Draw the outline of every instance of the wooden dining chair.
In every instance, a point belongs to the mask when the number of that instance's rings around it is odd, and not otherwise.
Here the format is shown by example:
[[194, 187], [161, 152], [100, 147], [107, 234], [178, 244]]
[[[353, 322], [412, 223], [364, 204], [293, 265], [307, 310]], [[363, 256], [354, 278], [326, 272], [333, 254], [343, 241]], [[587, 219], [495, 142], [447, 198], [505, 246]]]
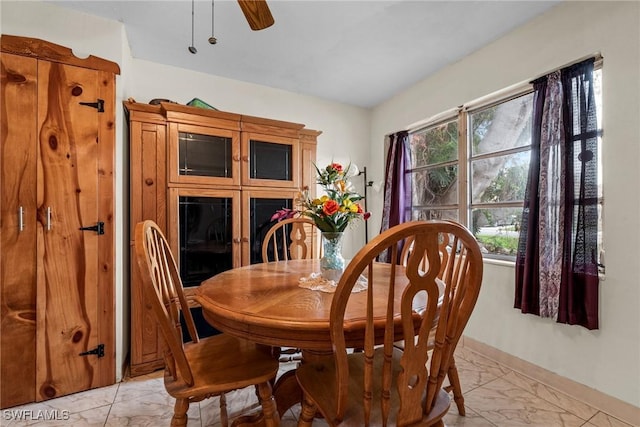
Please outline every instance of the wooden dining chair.
[[[334, 357], [302, 364], [295, 373], [303, 392], [303, 403], [298, 426], [310, 426], [318, 410], [330, 426], [390, 426], [429, 425], [444, 426], [442, 419], [450, 407], [450, 395], [442, 388], [455, 348], [474, 307], [480, 290], [483, 267], [480, 249], [472, 234], [461, 225], [444, 221], [415, 221], [401, 224], [381, 233], [358, 252], [346, 268], [337, 288], [331, 305], [330, 330]], [[398, 259], [397, 243], [412, 237], [414, 250], [408, 255], [406, 266], [390, 264], [391, 274], [374, 276], [376, 256], [386, 249], [391, 251], [393, 259]], [[356, 298], [366, 309], [361, 321], [345, 325], [344, 316], [348, 302]], [[447, 273], [440, 279], [441, 262], [439, 244], [446, 233], [451, 236]], [[364, 346], [362, 353], [347, 352], [346, 340], [359, 330], [363, 331]], [[361, 274], [369, 279], [365, 297], [351, 291]], [[426, 296], [426, 309], [419, 316], [413, 309], [414, 299]], [[373, 301], [387, 300], [386, 313], [373, 313]], [[404, 338], [405, 346], [403, 351], [393, 346], [398, 337]], [[436, 321], [435, 342], [432, 346], [428, 338]], [[422, 263], [426, 252], [428, 264]], [[394, 302], [394, 295], [402, 300]]]
[[[464, 416], [466, 415], [464, 400], [460, 383], [454, 355], [452, 354], [447, 376], [450, 384], [444, 387], [445, 391], [453, 393], [454, 401], [457, 407], [459, 415]], [[451, 235], [447, 234], [442, 234], [441, 239], [438, 245], [438, 250], [440, 257], [440, 269], [437, 277], [442, 280], [448, 273], [447, 269], [452, 268], [453, 264], [448, 263], [451, 250]], [[401, 265], [406, 266], [410, 255], [413, 250], [414, 246], [413, 236], [410, 236], [404, 243], [400, 258]], [[436, 323], [430, 332], [428, 343], [428, 347], [432, 348], [435, 343], [435, 334], [437, 327]], [[426, 271], [428, 263], [428, 256], [423, 256], [420, 266], [422, 270]], [[396, 347], [404, 350], [404, 341], [395, 342]]]
[[[320, 245], [320, 233], [313, 220], [306, 217], [295, 217], [281, 220], [274, 224], [266, 233], [262, 245], [262, 256], [263, 262], [284, 261], [291, 259], [309, 259], [320, 258], [321, 254]], [[272, 350], [279, 359], [279, 361], [284, 363], [303, 359], [302, 358], [301, 348], [287, 348], [273, 347]]]
[[312, 219], [304, 217], [298, 217], [296, 218], [289, 218], [276, 222], [267, 232], [263, 240], [262, 249], [262, 256], [263, 262], [268, 262], [293, 259], [307, 259], [320, 258], [320, 232]]
[[[222, 426], [228, 426], [225, 393], [250, 386], [255, 385], [266, 427], [279, 426], [279, 418], [272, 393], [271, 382], [276, 376], [279, 365], [268, 350], [253, 343], [224, 334], [217, 335], [203, 339], [199, 339], [183, 290], [182, 284], [175, 261], [164, 235], [153, 221], [144, 221], [136, 224], [134, 244], [137, 262], [144, 285], [151, 297], [151, 304], [166, 343], [164, 385], [167, 391], [176, 401], [170, 426], [186, 426], [189, 404], [214, 396], [220, 396]], [[180, 312], [182, 313], [191, 341], [183, 345], [183, 341]]]

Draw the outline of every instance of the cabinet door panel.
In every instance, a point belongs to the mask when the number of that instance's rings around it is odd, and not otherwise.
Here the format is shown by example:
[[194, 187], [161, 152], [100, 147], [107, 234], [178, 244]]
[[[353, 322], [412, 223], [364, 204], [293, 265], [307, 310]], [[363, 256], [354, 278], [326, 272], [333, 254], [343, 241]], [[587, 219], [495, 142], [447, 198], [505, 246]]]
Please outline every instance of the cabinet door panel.
[[239, 191], [229, 190], [191, 189], [174, 188], [170, 190], [170, 223], [175, 224], [169, 237], [174, 255], [178, 264], [184, 287], [197, 286], [204, 280], [220, 272], [240, 266], [240, 202]]
[[2, 124], [1, 145], [2, 154], [0, 170], [1, 245], [0, 270], [1, 285], [0, 366], [0, 406], [3, 408], [34, 401], [35, 397], [35, 376], [36, 354], [35, 340], [36, 326], [36, 162], [36, 149], [37, 71], [37, 60], [4, 53], [0, 55], [1, 69]]
[[[130, 124], [131, 162], [130, 182], [131, 188], [131, 215], [130, 219], [131, 237], [136, 223], [148, 219], [154, 220], [166, 233], [166, 129], [164, 124], [148, 123], [132, 120]], [[155, 298], [141, 284], [141, 278], [136, 262], [131, 262], [131, 330], [136, 332], [131, 334], [131, 375], [150, 372], [163, 366], [164, 342], [155, 315], [151, 309], [151, 298]], [[135, 259], [131, 250], [131, 260]]]
[[243, 214], [242, 235], [242, 265], [254, 264], [262, 262], [262, 244], [266, 233], [275, 222], [271, 220], [272, 215], [278, 210], [285, 208], [293, 209], [294, 202], [299, 192], [296, 190], [285, 190], [248, 189], [242, 191]]
[[171, 183], [194, 184], [215, 184], [231, 186], [240, 184], [240, 159], [239, 132], [226, 129], [220, 129], [176, 123], [169, 123], [169, 179]]
[[298, 188], [300, 180], [299, 140], [280, 136], [243, 132], [242, 137], [242, 185], [279, 187], [284, 188]]
[[[94, 377], [98, 374], [98, 358], [94, 356], [83, 357], [79, 354], [97, 346], [99, 329], [98, 312], [99, 299], [97, 283], [98, 269], [99, 238], [112, 238], [90, 231], [80, 231], [82, 227], [93, 226], [101, 220], [98, 208], [98, 134], [99, 122], [97, 109], [79, 102], [94, 103], [98, 100], [98, 73], [82, 68], [40, 61], [38, 71], [38, 89], [39, 105], [48, 107], [38, 109], [39, 140], [38, 189], [40, 234], [38, 248], [39, 267], [37, 328], [37, 400], [43, 400], [95, 387], [97, 383]], [[107, 349], [109, 356], [113, 351], [111, 343], [107, 343], [111, 348]]]

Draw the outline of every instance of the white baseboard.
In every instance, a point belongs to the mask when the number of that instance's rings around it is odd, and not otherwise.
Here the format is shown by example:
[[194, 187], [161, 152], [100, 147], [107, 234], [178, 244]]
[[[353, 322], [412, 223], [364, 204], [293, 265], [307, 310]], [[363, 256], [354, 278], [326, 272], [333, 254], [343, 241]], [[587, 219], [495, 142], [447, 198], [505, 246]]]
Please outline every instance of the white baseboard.
[[552, 372], [495, 348], [468, 337], [463, 337], [460, 343], [465, 347], [537, 381], [554, 388], [610, 415], [632, 425], [637, 426], [640, 421], [640, 408], [616, 398]]

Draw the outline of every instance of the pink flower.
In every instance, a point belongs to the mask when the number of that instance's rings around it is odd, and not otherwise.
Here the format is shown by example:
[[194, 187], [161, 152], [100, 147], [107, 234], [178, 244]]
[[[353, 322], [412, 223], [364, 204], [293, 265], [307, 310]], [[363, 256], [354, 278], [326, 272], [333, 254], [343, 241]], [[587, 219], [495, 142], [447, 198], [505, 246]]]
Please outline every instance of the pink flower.
[[287, 208], [283, 208], [283, 209], [276, 211], [272, 216], [270, 220], [273, 221], [280, 221], [284, 219], [292, 218], [296, 213], [296, 211]]

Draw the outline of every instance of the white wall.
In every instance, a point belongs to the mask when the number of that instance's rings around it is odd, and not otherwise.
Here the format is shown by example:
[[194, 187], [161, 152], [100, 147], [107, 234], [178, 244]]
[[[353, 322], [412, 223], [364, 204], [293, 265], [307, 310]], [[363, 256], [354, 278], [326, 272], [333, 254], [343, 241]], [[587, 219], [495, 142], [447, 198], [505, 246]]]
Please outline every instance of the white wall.
[[[99, 18], [46, 3], [34, 1], [1, 1], [1, 18], [0, 33], [43, 39], [72, 49], [80, 56], [93, 55], [116, 62], [121, 66], [121, 76], [117, 78], [116, 115], [117, 119], [116, 146], [116, 263], [116, 376], [119, 381], [123, 374], [122, 367], [129, 349], [129, 308], [128, 263], [129, 240], [128, 231], [128, 151], [122, 101], [132, 97], [139, 102], [147, 102], [154, 98], [165, 98], [184, 103], [197, 97], [225, 111], [305, 124], [308, 128], [323, 131], [318, 140], [317, 163], [322, 166], [334, 159], [346, 162], [351, 161], [362, 166], [369, 157], [368, 144], [370, 137], [370, 112], [364, 109], [266, 87], [162, 65], [132, 58], [129, 49], [124, 27], [121, 23]], [[360, 224], [351, 231], [345, 242], [345, 252], [349, 257], [364, 241], [364, 227]]]
[[[640, 2], [578, 2], [570, 1], [560, 5], [515, 31], [437, 73], [375, 108], [372, 117], [372, 173], [382, 175], [383, 139], [385, 135], [449, 109], [522, 81], [526, 81], [581, 58], [600, 52], [604, 56], [603, 75], [603, 160], [605, 207], [604, 244], [606, 251], [606, 279], [600, 285], [600, 329], [592, 332], [577, 326], [560, 325], [550, 320], [523, 314], [513, 308], [514, 269], [512, 265], [485, 264], [483, 288], [465, 335], [634, 405], [640, 407], [640, 274], [640, 193], [637, 189], [640, 179], [640, 125]], [[380, 198], [373, 203], [373, 212], [380, 212]]]

